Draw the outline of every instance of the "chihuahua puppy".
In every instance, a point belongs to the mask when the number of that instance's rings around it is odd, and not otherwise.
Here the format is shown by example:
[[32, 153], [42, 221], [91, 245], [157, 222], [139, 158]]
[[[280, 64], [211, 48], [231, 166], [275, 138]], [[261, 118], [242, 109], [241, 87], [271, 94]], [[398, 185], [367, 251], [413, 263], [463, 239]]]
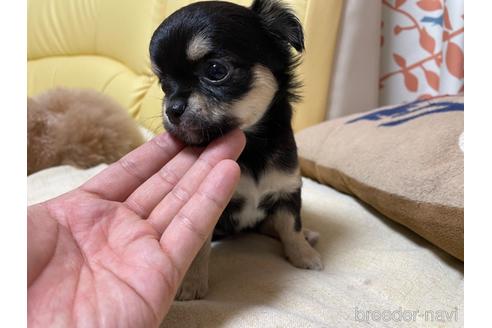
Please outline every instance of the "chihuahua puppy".
[[[300, 214], [301, 204], [301, 180], [297, 155], [297, 150], [291, 125], [292, 109], [291, 103], [298, 99], [296, 88], [300, 85], [295, 81], [294, 70], [299, 60], [298, 55], [293, 55], [292, 47], [299, 53], [304, 50], [304, 39], [301, 24], [291, 10], [274, 0], [255, 0], [250, 8], [231, 3], [219, 1], [198, 2], [182, 8], [164, 20], [154, 33], [150, 45], [150, 53], [153, 69], [160, 81], [165, 97], [163, 104], [164, 125], [167, 131], [190, 145], [203, 145], [232, 129], [239, 127], [246, 135], [246, 146], [238, 161], [242, 171], [239, 186], [215, 228], [213, 238], [220, 238], [249, 228], [276, 238], [282, 242], [286, 257], [295, 267], [319, 270], [323, 268], [320, 256], [312, 246], [317, 240], [318, 234], [302, 227]], [[210, 247], [210, 238], [194, 260], [177, 294], [177, 300], [187, 300], [205, 297], [208, 287], [208, 258]]]

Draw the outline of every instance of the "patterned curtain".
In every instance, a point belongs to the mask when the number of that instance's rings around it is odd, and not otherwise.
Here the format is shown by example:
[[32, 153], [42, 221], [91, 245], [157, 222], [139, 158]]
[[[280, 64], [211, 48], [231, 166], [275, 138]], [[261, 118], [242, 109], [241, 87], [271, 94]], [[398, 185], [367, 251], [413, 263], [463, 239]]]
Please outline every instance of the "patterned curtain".
[[379, 91], [379, 105], [387, 105], [427, 98], [431, 96], [464, 93], [464, 0], [382, 0], [383, 6], [381, 27], [382, 31], [381, 40], [381, 45]]

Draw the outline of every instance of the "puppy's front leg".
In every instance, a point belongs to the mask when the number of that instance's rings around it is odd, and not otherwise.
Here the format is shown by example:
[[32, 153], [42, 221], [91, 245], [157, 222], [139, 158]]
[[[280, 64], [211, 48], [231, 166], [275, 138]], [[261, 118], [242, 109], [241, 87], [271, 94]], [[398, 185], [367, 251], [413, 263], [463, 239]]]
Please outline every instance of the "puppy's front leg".
[[[258, 232], [265, 235], [269, 236], [275, 239], [280, 240], [278, 233], [275, 229], [273, 225], [273, 221], [271, 217], [269, 217], [264, 220], [261, 223], [258, 228]], [[319, 239], [319, 233], [316, 231], [306, 228], [302, 228], [303, 234], [305, 238], [311, 246], [315, 246]]]
[[184, 278], [180, 287], [177, 292], [175, 299], [179, 301], [184, 301], [198, 299], [202, 299], [206, 294], [208, 290], [208, 275], [209, 271], [208, 267], [211, 244], [211, 234], [194, 259]]
[[[296, 217], [298, 214], [294, 213], [293, 209], [287, 208], [278, 208], [269, 218], [271, 226], [276, 232], [283, 245], [285, 254], [289, 261], [296, 267], [307, 269], [322, 270], [323, 266], [319, 253], [313, 248], [308, 240], [308, 236], [306, 232], [309, 234], [313, 232], [300, 229], [300, 224], [296, 225]], [[298, 216], [297, 220], [301, 220]]]

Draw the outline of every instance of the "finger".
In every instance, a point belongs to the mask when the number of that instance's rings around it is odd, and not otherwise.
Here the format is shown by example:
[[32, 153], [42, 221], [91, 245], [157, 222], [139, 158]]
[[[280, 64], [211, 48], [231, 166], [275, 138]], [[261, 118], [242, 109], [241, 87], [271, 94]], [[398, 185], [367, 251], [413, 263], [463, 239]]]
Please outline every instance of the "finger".
[[[151, 212], [166, 195], [177, 185], [179, 181], [196, 161], [200, 155], [201, 149], [193, 147], [187, 147], [148, 180], [134, 191], [125, 202], [127, 206], [142, 217], [147, 218]], [[223, 154], [217, 153], [216, 159], [211, 159], [212, 165], [216, 164], [220, 159], [229, 158], [237, 158], [235, 154], [230, 156], [226, 154], [231, 152], [231, 147], [234, 148], [236, 144], [231, 140], [240, 139], [244, 139], [241, 132], [237, 131], [230, 133], [210, 144], [206, 151], [207, 152], [218, 145], [224, 152]], [[168, 216], [169, 220], [173, 217]], [[241, 143], [241, 151], [243, 146]], [[161, 229], [157, 230], [161, 233]]]
[[216, 164], [225, 159], [237, 159], [244, 148], [245, 142], [244, 134], [239, 130], [235, 130], [218, 139], [217, 139], [210, 144], [193, 165], [172, 189], [165, 195], [163, 199], [152, 211], [148, 218], [149, 221], [154, 227], [158, 233], [162, 233], [170, 221], [179, 211], [196, 191], [209, 172], [213, 169]]
[[170, 192], [198, 158], [203, 149], [194, 147], [186, 147], [175, 157], [149, 179], [140, 186], [129, 196], [125, 202], [125, 204], [142, 218], [147, 218], [151, 212], [164, 197], [164, 196]]
[[169, 224], [162, 236], [160, 242], [162, 250], [165, 252], [175, 269], [176, 276], [173, 281], [180, 282], [195, 256], [213, 229], [224, 209], [230, 200], [239, 181], [240, 175], [240, 170], [238, 164], [231, 160], [224, 160], [215, 166], [201, 184], [197, 191]]
[[84, 191], [94, 193], [105, 199], [119, 201], [123, 201], [140, 185], [156, 172], [166, 163], [174, 157], [184, 146], [182, 143], [166, 132], [157, 136], [123, 157], [118, 161], [114, 163], [80, 187]]

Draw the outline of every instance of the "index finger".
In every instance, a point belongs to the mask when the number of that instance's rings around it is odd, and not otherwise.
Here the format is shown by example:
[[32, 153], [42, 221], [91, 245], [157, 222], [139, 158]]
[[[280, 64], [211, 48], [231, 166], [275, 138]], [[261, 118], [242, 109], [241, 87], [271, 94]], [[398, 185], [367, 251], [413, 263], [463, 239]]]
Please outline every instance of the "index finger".
[[117, 201], [123, 201], [139, 186], [159, 170], [165, 164], [173, 158], [184, 146], [180, 141], [173, 137], [168, 133], [164, 133], [155, 137], [141, 146], [129, 153], [94, 177], [81, 186], [80, 190], [96, 194], [105, 199]]
[[[237, 163], [232, 160], [226, 159], [218, 163], [210, 172], [192, 197], [174, 218], [161, 236], [160, 244], [163, 251], [167, 256], [175, 274], [172, 281], [177, 282], [181, 281], [196, 254], [212, 231], [219, 218], [232, 196], [240, 178], [240, 169]], [[179, 286], [178, 282], [175, 286]]]

